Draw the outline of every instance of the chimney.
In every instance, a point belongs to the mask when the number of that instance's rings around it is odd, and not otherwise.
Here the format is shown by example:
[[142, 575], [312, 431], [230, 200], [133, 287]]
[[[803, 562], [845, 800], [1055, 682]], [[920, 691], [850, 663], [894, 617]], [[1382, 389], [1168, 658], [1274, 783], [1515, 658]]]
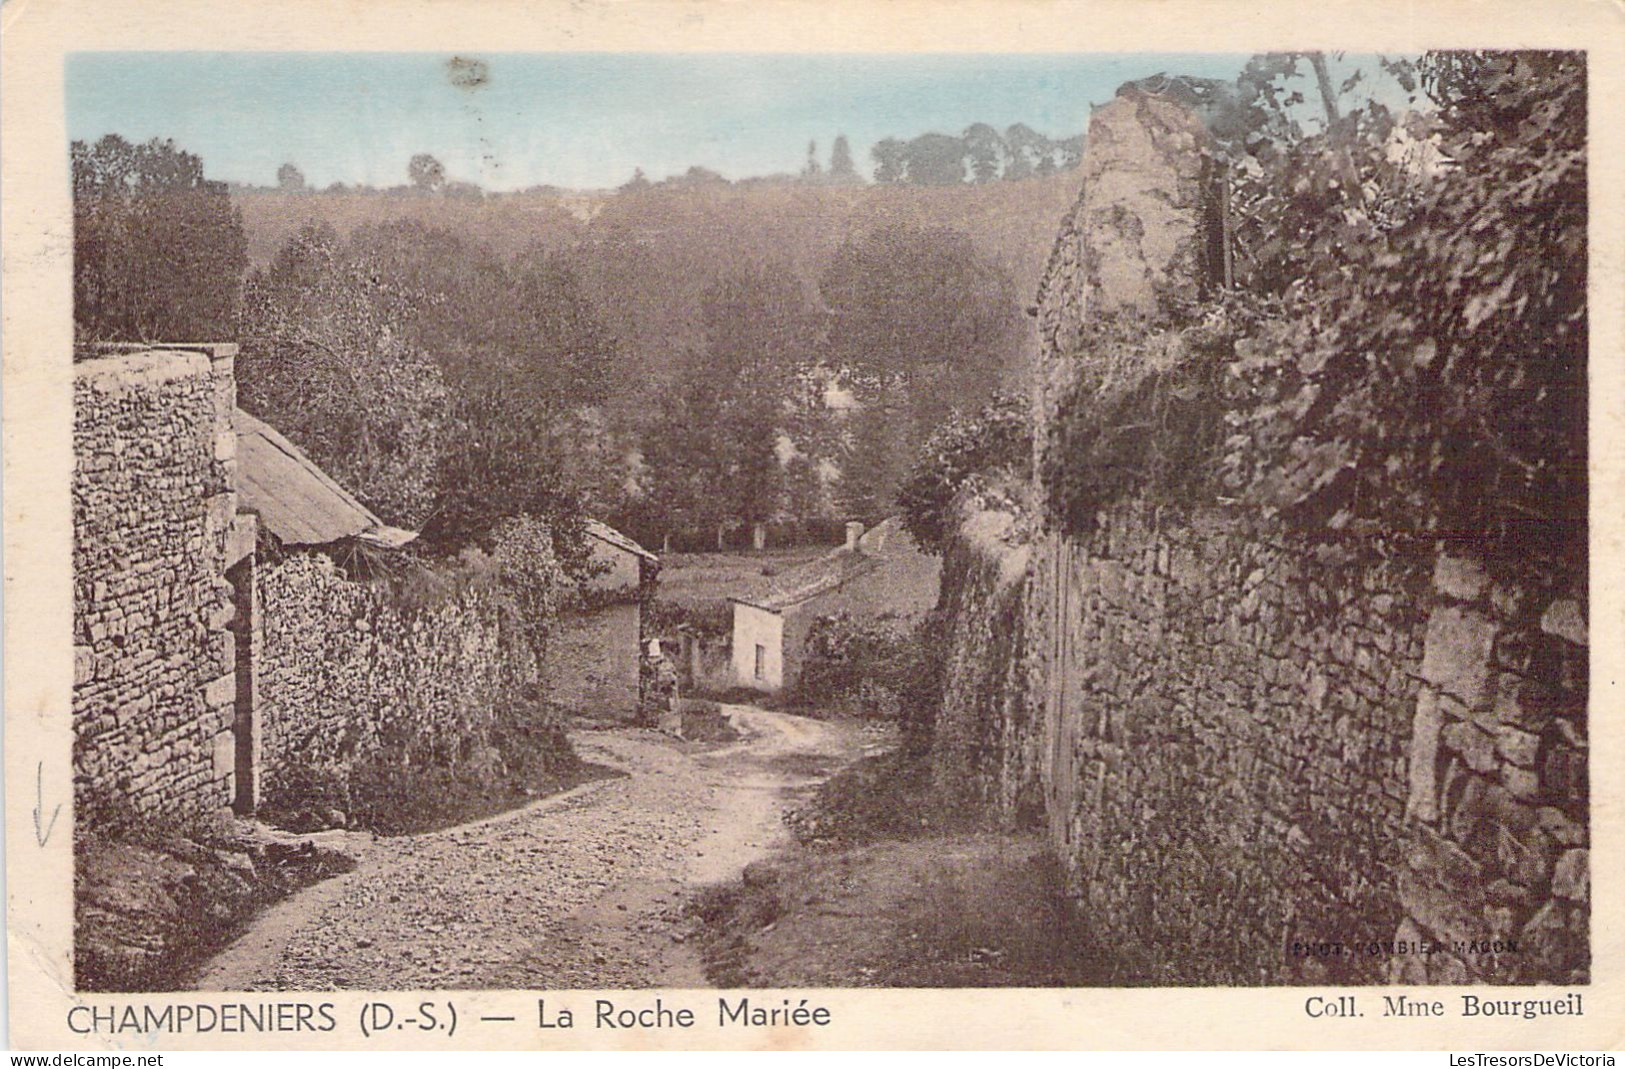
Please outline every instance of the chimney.
[[850, 521], [845, 524], [846, 534], [845, 548], [850, 551], [855, 551], [858, 547], [859, 540], [863, 533], [864, 525], [858, 521]]

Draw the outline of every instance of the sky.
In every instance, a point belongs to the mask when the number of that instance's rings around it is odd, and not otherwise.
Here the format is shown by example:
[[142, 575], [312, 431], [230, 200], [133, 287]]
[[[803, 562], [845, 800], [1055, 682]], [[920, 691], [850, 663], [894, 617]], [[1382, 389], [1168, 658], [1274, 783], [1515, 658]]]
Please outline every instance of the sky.
[[617, 187], [641, 167], [655, 181], [699, 164], [732, 179], [801, 170], [812, 139], [824, 164], [836, 134], [847, 134], [860, 171], [870, 173], [869, 145], [885, 136], [912, 137], [929, 131], [956, 134], [975, 121], [1003, 128], [1020, 121], [1055, 139], [1085, 131], [1091, 106], [1106, 102], [1124, 81], [1163, 72], [1233, 79], [1248, 58], [1240, 55], [1118, 54], [796, 54], [552, 53], [467, 55], [403, 53], [76, 53], [65, 65], [69, 138], [90, 141], [112, 132], [136, 142], [165, 137], [201, 157], [209, 178], [273, 186], [278, 166], [293, 162], [313, 186], [360, 183], [382, 187], [405, 184], [408, 159], [425, 151], [444, 163], [448, 177], [500, 191], [545, 184], [582, 189]]

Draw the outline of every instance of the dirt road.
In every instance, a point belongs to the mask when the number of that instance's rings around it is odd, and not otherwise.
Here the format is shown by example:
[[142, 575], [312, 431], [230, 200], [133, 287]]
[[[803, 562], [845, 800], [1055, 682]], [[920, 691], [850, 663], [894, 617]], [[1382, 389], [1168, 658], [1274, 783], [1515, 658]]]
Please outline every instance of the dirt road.
[[584, 731], [572, 737], [582, 757], [625, 772], [485, 821], [422, 835], [378, 840], [354, 833], [327, 833], [324, 838], [359, 857], [358, 868], [276, 905], [204, 969], [200, 990], [319, 989], [704, 987], [697, 954], [687, 946], [680, 910], [687, 895], [700, 886], [736, 877], [747, 864], [771, 852], [783, 834], [783, 809], [863, 751], [856, 728], [740, 706], [724, 707], [747, 737], [709, 752], [647, 730]]

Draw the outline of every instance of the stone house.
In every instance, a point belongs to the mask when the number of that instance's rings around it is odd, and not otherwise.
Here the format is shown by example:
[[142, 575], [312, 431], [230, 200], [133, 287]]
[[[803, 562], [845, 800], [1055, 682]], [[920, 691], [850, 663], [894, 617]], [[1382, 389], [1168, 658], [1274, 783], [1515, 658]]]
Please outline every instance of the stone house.
[[733, 609], [731, 657], [735, 684], [767, 693], [776, 693], [796, 682], [808, 633], [818, 617], [838, 612], [862, 616], [890, 615], [915, 621], [935, 607], [941, 576], [941, 560], [921, 551], [894, 516], [866, 532], [859, 523], [848, 523], [846, 544], [834, 551], [729, 598]]
[[630, 538], [597, 520], [588, 520], [587, 527], [592, 560], [599, 570], [587, 582], [582, 606], [562, 614], [559, 627], [549, 649], [546, 667], [552, 700], [565, 709], [595, 717], [630, 719], [636, 715], [639, 697], [639, 660], [644, 638], [646, 611], [653, 596], [659, 569], [659, 558]]

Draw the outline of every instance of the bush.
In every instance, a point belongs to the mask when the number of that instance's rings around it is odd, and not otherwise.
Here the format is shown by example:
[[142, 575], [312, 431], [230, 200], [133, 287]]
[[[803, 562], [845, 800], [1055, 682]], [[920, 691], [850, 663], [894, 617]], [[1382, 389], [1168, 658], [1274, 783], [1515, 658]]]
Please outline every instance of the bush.
[[941, 701], [942, 676], [940, 622], [934, 613], [915, 626], [892, 616], [857, 617], [842, 613], [820, 617], [810, 628], [804, 647], [804, 658], [790, 704], [805, 709], [896, 720], [904, 726], [906, 747], [922, 749]]
[[904, 528], [925, 551], [941, 555], [953, 522], [953, 503], [962, 490], [984, 484], [1002, 472], [1022, 480], [1030, 479], [1033, 442], [1031, 416], [1025, 399], [1002, 393], [973, 415], [956, 414], [930, 436], [898, 494]]
[[492, 557], [498, 567], [503, 591], [514, 607], [530, 645], [538, 657], [543, 654], [555, 629], [569, 582], [555, 550], [554, 534], [549, 525], [527, 514], [501, 521], [492, 533]]

